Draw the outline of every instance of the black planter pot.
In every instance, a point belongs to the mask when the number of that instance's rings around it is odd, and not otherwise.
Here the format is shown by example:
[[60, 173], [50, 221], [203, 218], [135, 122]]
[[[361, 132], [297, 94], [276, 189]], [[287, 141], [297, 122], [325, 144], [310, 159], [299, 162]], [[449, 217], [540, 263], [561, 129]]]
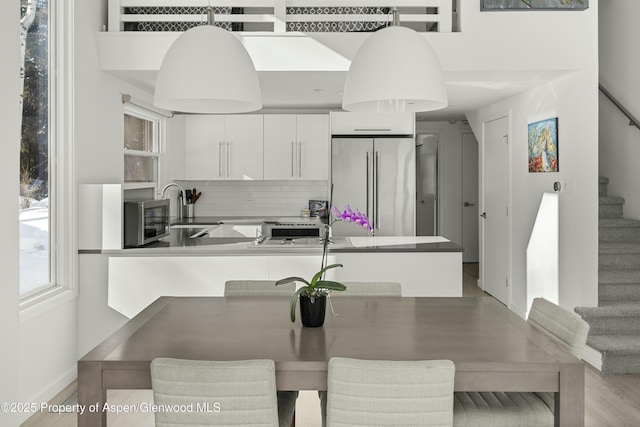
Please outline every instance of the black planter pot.
[[326, 307], [326, 296], [321, 296], [312, 298], [307, 296], [300, 295], [300, 316], [303, 326], [310, 327], [319, 327], [323, 326], [325, 317]]

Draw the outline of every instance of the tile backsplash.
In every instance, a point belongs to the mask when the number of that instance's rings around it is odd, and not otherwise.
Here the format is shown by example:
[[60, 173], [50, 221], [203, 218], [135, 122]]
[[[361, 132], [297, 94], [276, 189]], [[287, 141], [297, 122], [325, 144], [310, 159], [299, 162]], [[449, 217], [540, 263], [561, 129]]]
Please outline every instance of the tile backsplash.
[[308, 207], [308, 201], [313, 199], [328, 200], [328, 181], [322, 180], [318, 181], [176, 181], [187, 189], [196, 188], [202, 195], [194, 206], [195, 216], [300, 216], [302, 207]]

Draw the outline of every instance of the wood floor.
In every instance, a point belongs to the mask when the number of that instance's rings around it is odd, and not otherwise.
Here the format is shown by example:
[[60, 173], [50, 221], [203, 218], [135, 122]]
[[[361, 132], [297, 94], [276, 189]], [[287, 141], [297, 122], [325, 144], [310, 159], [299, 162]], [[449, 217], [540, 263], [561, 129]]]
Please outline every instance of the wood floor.
[[[604, 375], [585, 363], [585, 394], [586, 404], [585, 427], [636, 427], [640, 425], [640, 375]], [[316, 392], [305, 392], [299, 398], [296, 413], [296, 427], [321, 427], [319, 404]], [[76, 413], [63, 414], [42, 413], [35, 415], [21, 426], [24, 427], [76, 427]], [[131, 413], [116, 416], [108, 413], [108, 427], [154, 427], [153, 415], [145, 413]], [[116, 404], [131, 404], [144, 401], [149, 402], [153, 399], [150, 390], [138, 391], [113, 390], [108, 392], [108, 402]], [[491, 297], [477, 287], [478, 264], [464, 264], [463, 297]], [[75, 395], [75, 383], [70, 386], [53, 399], [51, 403], [59, 403], [63, 402], [74, 403]]]

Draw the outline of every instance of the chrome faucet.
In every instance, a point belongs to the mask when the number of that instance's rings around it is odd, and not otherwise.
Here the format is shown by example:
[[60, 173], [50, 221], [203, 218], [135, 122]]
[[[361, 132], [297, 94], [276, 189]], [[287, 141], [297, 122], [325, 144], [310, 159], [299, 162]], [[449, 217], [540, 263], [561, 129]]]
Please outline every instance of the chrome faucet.
[[178, 199], [182, 198], [182, 208], [178, 201], [177, 208], [177, 218], [181, 220], [183, 216], [185, 208], [183, 207], [187, 205], [186, 194], [184, 188], [180, 184], [174, 183], [170, 183], [165, 185], [161, 193], [161, 198], [164, 198], [166, 190], [171, 187], [174, 186], [178, 187], [180, 191]]

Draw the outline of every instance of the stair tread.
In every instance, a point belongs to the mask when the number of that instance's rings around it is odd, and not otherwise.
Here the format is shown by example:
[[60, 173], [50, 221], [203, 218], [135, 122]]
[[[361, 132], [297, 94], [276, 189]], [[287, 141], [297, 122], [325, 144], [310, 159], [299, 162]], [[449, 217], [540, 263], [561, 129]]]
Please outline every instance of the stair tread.
[[600, 242], [599, 247], [599, 254], [615, 254], [636, 253], [640, 253], [640, 242]]
[[599, 227], [614, 228], [623, 228], [636, 227], [640, 227], [640, 220], [625, 218], [599, 218]]
[[623, 204], [625, 203], [625, 199], [621, 197], [613, 196], [599, 196], [599, 204], [604, 205], [614, 205]]
[[587, 344], [591, 347], [605, 354], [618, 355], [625, 355], [640, 354], [640, 335], [593, 335], [588, 337]]
[[627, 283], [632, 284], [636, 283], [640, 284], [640, 269], [634, 268], [628, 268], [624, 269], [620, 268], [616, 268], [608, 269], [604, 267], [599, 269], [598, 279], [598, 283], [603, 284]]
[[640, 317], [640, 303], [620, 303], [620, 304], [592, 307], [576, 307], [575, 312], [582, 316], [585, 320], [597, 318], [620, 317], [620, 318], [627, 317]]

